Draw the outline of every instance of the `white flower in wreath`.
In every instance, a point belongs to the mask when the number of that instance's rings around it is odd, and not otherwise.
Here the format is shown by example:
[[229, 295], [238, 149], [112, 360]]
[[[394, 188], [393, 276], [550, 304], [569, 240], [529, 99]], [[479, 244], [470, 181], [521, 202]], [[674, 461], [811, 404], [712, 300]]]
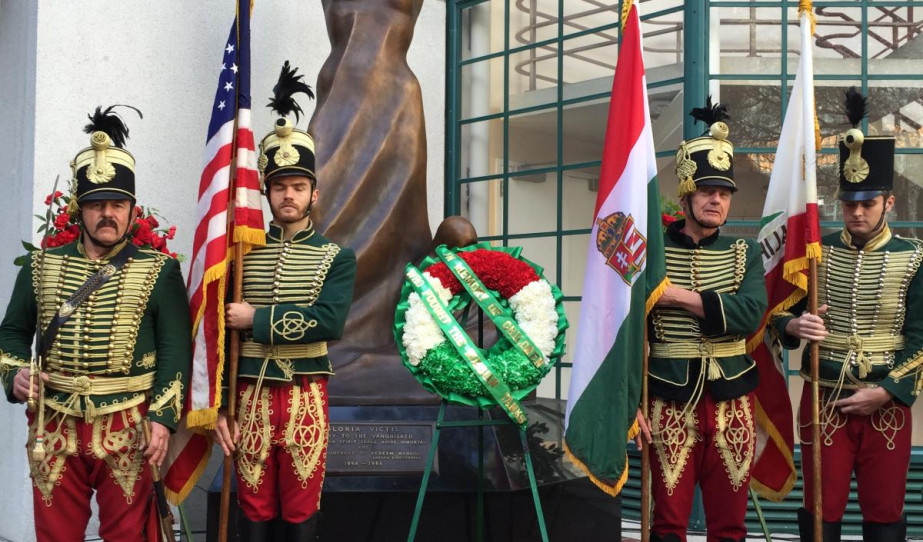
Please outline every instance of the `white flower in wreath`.
[[510, 298], [510, 306], [520, 327], [542, 353], [547, 364], [548, 358], [555, 346], [555, 340], [558, 334], [558, 315], [555, 309], [555, 301], [549, 283], [543, 279], [531, 282]]
[[[407, 352], [409, 362], [416, 367], [429, 350], [437, 346], [446, 340], [442, 330], [430, 314], [425, 304], [416, 292], [412, 292], [408, 298], [409, 307], [405, 315], [405, 324], [403, 338], [403, 343]], [[442, 286], [441, 282], [433, 277], [428, 273], [424, 272], [423, 274], [443, 303], [448, 304], [452, 297], [451, 291]]]
[[[555, 303], [550, 284], [543, 279], [529, 283], [508, 300], [515, 319], [522, 330], [541, 352], [546, 363], [555, 347], [555, 340], [558, 334], [558, 315], [555, 309]], [[402, 340], [407, 353], [409, 363], [417, 367], [429, 351], [447, 340], [442, 331], [419, 296], [414, 292], [409, 295]], [[448, 304], [452, 297], [451, 292], [439, 281], [424, 271], [425, 276], [444, 303]]]

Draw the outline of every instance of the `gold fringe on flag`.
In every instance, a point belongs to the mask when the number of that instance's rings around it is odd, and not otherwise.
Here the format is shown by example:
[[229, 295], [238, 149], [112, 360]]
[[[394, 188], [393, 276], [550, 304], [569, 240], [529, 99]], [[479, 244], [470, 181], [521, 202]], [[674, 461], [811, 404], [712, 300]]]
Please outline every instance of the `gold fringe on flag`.
[[[193, 338], [203, 318], [206, 305], [204, 301], [207, 297], [208, 287], [217, 287], [222, 305], [225, 297], [227, 282], [226, 259], [224, 264], [217, 264], [208, 269], [203, 275], [202, 294], [203, 301], [193, 326]], [[222, 403], [222, 391], [221, 382], [216, 382], [214, 404], [207, 408], [191, 411], [185, 414], [187, 427], [191, 429], [200, 428], [209, 430], [214, 428], [218, 409]], [[224, 345], [225, 333], [224, 310], [220, 310], [219, 314], [218, 331], [218, 345]], [[217, 353], [218, 359], [216, 375], [222, 375], [225, 361], [224, 348], [219, 348]], [[227, 257], [231, 257], [231, 249], [228, 249]]]
[[169, 503], [178, 506], [184, 501], [196, 486], [196, 482], [200, 479], [206, 468], [210, 459], [212, 442], [210, 436], [205, 435], [208, 440], [208, 447], [199, 462], [193, 470], [192, 475], [187, 478], [184, 486], [177, 492], [171, 491], [168, 485], [164, 484], [165, 495]]
[[627, 23], [627, 19], [631, 8], [633, 4], [633, 0], [623, 0], [622, 6], [621, 17], [621, 31], [624, 32]]
[[255, 246], [264, 246], [266, 243], [264, 230], [243, 226], [235, 226], [233, 243], [244, 243]]
[[672, 285], [669, 278], [665, 277], [660, 283], [651, 293], [646, 301], [645, 312], [645, 316], [649, 315], [651, 311], [664, 292], [667, 287]]
[[814, 117], [814, 126], [815, 146], [815, 150], [819, 152], [821, 149], [821, 137], [819, 121], [815, 106]]
[[216, 407], [192, 411], [191, 411], [186, 414], [186, 423], [188, 428], [201, 428], [207, 430], [213, 430], [217, 419], [218, 408]]
[[640, 426], [636, 418], [632, 425], [628, 431], [627, 439], [630, 440], [634, 439], [640, 432]]
[[[618, 495], [621, 491], [628, 478], [628, 457], [626, 452], [625, 459], [625, 467], [618, 480], [613, 484], [608, 483], [596, 477], [583, 462], [576, 458], [567, 445], [566, 441], [563, 441], [563, 445], [566, 455], [581, 471], [585, 473], [593, 484], [609, 495], [614, 497]], [[637, 428], [637, 422], [632, 427]]]
[[[785, 459], [790, 471], [790, 473], [784, 485], [779, 490], [775, 490], [768, 487], [751, 478], [750, 485], [762, 497], [774, 502], [782, 502], [792, 489], [796, 480], [797, 476], [792, 454], [784, 453]], [[758, 423], [766, 432], [770, 440], [774, 442], [779, 450], [783, 451], [787, 450], [787, 444], [784, 439], [770, 419], [758, 399], [755, 401], [756, 413], [756, 419]]]

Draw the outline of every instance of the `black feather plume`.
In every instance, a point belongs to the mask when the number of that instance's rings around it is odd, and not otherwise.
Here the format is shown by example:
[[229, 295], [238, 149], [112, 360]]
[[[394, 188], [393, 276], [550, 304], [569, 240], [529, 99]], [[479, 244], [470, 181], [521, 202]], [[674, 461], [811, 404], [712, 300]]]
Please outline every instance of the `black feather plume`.
[[84, 133], [91, 134], [99, 130], [105, 133], [111, 138], [113, 146], [122, 148], [128, 138], [129, 132], [122, 119], [114, 110], [115, 107], [127, 107], [133, 109], [138, 113], [139, 117], [143, 119], [143, 114], [136, 108], [132, 106], [123, 104], [114, 104], [103, 111], [101, 106], [98, 106], [93, 114], [88, 116], [90, 123], [84, 127]]
[[868, 114], [868, 107], [867, 98], [862, 95], [853, 85], [845, 94], [845, 100], [846, 114], [850, 124], [856, 128]]
[[690, 111], [690, 115], [697, 121], [701, 121], [705, 124], [706, 128], [703, 135], [708, 133], [711, 125], [717, 122], [728, 120], [731, 118], [726, 105], [719, 103], [713, 104], [710, 94], [704, 108], [694, 108]]
[[277, 84], [273, 87], [273, 95], [268, 105], [271, 109], [283, 117], [291, 114], [295, 115], [296, 123], [300, 119], [300, 115], [303, 111], [294, 98], [294, 95], [298, 93], [305, 93], [310, 99], [314, 99], [314, 94], [310, 86], [302, 81], [304, 75], [297, 75], [297, 68], [290, 68], [289, 60], [284, 62]]

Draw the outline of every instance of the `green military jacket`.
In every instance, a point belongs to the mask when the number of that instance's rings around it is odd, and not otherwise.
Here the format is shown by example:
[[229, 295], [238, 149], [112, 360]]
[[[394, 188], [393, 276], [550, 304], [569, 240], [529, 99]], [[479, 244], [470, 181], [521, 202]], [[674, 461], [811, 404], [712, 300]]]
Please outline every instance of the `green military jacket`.
[[[252, 330], [242, 333], [238, 377], [281, 382], [291, 382], [295, 375], [321, 374], [333, 375], [333, 367], [327, 355], [327, 341], [339, 339], [342, 335], [351, 303], [356, 272], [356, 259], [352, 250], [335, 244], [314, 230], [310, 222], [308, 228], [295, 234], [291, 240], [284, 240], [282, 228], [272, 223], [267, 234], [267, 245], [253, 249], [243, 258], [243, 300], [256, 308]], [[227, 369], [222, 379], [227, 389]], [[226, 404], [227, 392], [222, 400]]]
[[[187, 297], [178, 261], [158, 252], [140, 249], [131, 259], [76, 309], [60, 329], [41, 368], [50, 375], [52, 381], [45, 385], [45, 404], [48, 408], [91, 421], [98, 416], [147, 403], [149, 419], [174, 429], [180, 418], [191, 358], [191, 325]], [[0, 378], [9, 401], [16, 402], [12, 392], [13, 377], [21, 369], [30, 365], [39, 311], [42, 330], [46, 329], [63, 303], [126, 244], [119, 245], [103, 260], [88, 259], [79, 240], [68, 245], [32, 253], [18, 275], [5, 317], [0, 325]]]
[[651, 348], [649, 363], [649, 389], [652, 396], [685, 402], [698, 397], [702, 393], [710, 393], [715, 400], [727, 400], [741, 396], [755, 389], [758, 383], [758, 374], [754, 361], [746, 352], [746, 337], [758, 329], [768, 304], [761, 255], [756, 243], [744, 239], [720, 236], [718, 232], [696, 243], [681, 231], [686, 221], [677, 221], [670, 225], [665, 236], [665, 251], [667, 275], [673, 285], [700, 293], [705, 315], [702, 319], [683, 309], [670, 307], [654, 307], [648, 321], [648, 337]]
[[[855, 247], [847, 230], [824, 236], [822, 240], [823, 257], [818, 269], [818, 305], [828, 305], [828, 311], [822, 316], [829, 335], [819, 345], [819, 384], [823, 387], [850, 389], [879, 385], [888, 390], [900, 403], [911, 406], [923, 387], [920, 370], [923, 365], [923, 273], [918, 273], [923, 257], [923, 242], [894, 236], [886, 225], [882, 232], [861, 248]], [[801, 340], [785, 332], [785, 326], [795, 315], [805, 310], [807, 303], [803, 301], [789, 312], [774, 316], [773, 323], [786, 348], [797, 348]], [[810, 380], [810, 349], [804, 349], [801, 373], [806, 380]]]

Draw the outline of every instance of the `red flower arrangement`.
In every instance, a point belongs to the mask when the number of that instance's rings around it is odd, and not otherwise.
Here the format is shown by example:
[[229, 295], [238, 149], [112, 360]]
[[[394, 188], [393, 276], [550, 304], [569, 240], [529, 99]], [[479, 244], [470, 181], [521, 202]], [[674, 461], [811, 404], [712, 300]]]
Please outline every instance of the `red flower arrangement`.
[[667, 227], [678, 220], [685, 219], [685, 214], [680, 206], [674, 202], [661, 196], [661, 208], [662, 214], [661, 219], [664, 233], [666, 231]]
[[[457, 254], [473, 269], [477, 269], [478, 278], [489, 288], [496, 290], [505, 299], [509, 299], [528, 284], [540, 278], [530, 265], [503, 252], [481, 249], [468, 252], [461, 252]], [[428, 267], [423, 270], [438, 280], [454, 295], [460, 294], [463, 289], [461, 284], [445, 263], [439, 262]]]
[[[51, 207], [52, 220], [47, 225], [45, 217], [36, 215], [41, 222], [37, 232], [44, 235], [41, 241], [41, 248], [51, 248], [65, 245], [77, 240], [81, 234], [76, 212], [71, 212], [70, 204], [72, 197], [57, 191], [46, 197], [45, 204]], [[162, 228], [158, 219], [158, 210], [136, 205], [135, 210], [137, 216], [129, 234], [130, 242], [142, 248], [148, 248], [168, 255], [182, 261], [184, 256], [171, 251], [166, 244], [175, 237], [176, 227]], [[30, 251], [38, 250], [38, 248], [24, 241], [23, 246]], [[16, 258], [17, 265], [24, 263], [25, 258]]]

